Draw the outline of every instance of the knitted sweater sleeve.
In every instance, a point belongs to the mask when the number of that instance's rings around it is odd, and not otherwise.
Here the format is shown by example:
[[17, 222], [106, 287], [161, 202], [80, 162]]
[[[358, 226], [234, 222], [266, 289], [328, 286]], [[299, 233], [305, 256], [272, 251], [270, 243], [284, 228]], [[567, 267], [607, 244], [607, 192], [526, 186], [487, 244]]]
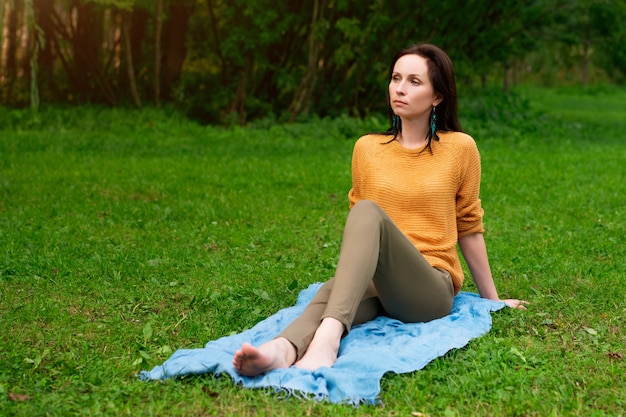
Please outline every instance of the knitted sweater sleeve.
[[462, 154], [460, 156], [459, 187], [457, 195], [457, 223], [458, 237], [462, 237], [474, 233], [480, 233], [484, 232], [482, 219], [484, 212], [481, 206], [481, 201], [479, 197], [480, 192], [481, 168], [480, 154], [473, 140], [469, 140], [463, 148]]
[[354, 147], [353, 152], [351, 169], [352, 179], [352, 187], [348, 194], [349, 202], [349, 208], [351, 209], [361, 198], [361, 190], [360, 186], [361, 180], [361, 166], [362, 145], [361, 141], [357, 141]]

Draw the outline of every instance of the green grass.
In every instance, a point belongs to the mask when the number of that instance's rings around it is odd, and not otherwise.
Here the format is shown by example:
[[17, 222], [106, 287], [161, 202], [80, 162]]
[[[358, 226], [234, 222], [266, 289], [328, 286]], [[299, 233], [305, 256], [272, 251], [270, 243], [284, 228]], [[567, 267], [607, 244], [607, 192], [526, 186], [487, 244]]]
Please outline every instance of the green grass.
[[[514, 96], [477, 97], [465, 103], [464, 127], [475, 136], [482, 154], [486, 237], [493, 269], [501, 295], [531, 300], [530, 310], [495, 312], [492, 332], [408, 375], [388, 375], [382, 380], [381, 406], [352, 407], [287, 399], [266, 391], [241, 389], [225, 377], [202, 376], [156, 383], [139, 382], [134, 375], [165, 361], [174, 349], [200, 347], [210, 340], [248, 328], [279, 309], [293, 304], [300, 289], [332, 276], [347, 208], [351, 146], [361, 133], [382, 128], [382, 121], [320, 120], [278, 127], [262, 121], [248, 128], [200, 127], [167, 112], [81, 109], [44, 111], [35, 119], [27, 113], [0, 109], [0, 378], [0, 415], [228, 415], [261, 416], [411, 415], [415, 411], [434, 416], [626, 416], [626, 376], [624, 318], [626, 314], [626, 212], [626, 91], [526, 90]], [[464, 290], [476, 291], [469, 279]]]

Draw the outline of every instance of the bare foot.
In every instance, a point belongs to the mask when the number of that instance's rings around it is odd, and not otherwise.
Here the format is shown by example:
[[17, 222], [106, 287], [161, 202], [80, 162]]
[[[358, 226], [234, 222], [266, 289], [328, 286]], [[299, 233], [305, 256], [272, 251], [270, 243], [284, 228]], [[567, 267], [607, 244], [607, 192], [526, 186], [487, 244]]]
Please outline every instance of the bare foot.
[[344, 329], [343, 324], [334, 318], [325, 318], [320, 325], [304, 356], [293, 365], [298, 368], [307, 369], [313, 371], [321, 367], [330, 367], [336, 362], [341, 339]]
[[245, 342], [235, 354], [233, 360], [233, 366], [239, 374], [246, 376], [257, 376], [275, 369], [282, 368], [288, 368], [294, 363], [296, 354], [295, 347], [286, 339], [282, 338], [278, 338], [266, 343], [257, 348]]

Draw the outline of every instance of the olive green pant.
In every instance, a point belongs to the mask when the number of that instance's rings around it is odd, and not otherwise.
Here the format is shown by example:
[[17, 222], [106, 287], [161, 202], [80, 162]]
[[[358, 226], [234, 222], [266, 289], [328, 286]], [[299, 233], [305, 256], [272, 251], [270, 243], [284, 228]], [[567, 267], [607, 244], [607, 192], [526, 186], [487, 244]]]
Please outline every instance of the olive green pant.
[[450, 273], [441, 269], [433, 268], [380, 207], [372, 201], [361, 200], [351, 209], [347, 219], [336, 274], [322, 286], [301, 315], [290, 324], [278, 337], [284, 337], [295, 346], [299, 360], [304, 354], [323, 318], [332, 317], [344, 324], [347, 334], [353, 324], [359, 324], [381, 315], [387, 316], [406, 322], [426, 322], [449, 314], [452, 307], [454, 291]]

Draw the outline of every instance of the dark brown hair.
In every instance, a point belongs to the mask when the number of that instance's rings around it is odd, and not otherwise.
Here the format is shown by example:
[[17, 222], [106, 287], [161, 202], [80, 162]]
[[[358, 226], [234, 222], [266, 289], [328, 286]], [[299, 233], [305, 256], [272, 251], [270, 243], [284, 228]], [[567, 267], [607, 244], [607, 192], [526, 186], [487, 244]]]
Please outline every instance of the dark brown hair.
[[[441, 104], [437, 105], [436, 114], [436, 129], [440, 131], [462, 131], [458, 116], [456, 83], [452, 63], [448, 55], [438, 47], [431, 44], [423, 43], [409, 46], [409, 47], [398, 52], [394, 58], [390, 66], [389, 77], [391, 78], [396, 63], [402, 56], [413, 54], [420, 56], [426, 59], [428, 64], [428, 74], [435, 93], [439, 94], [442, 98]], [[400, 121], [394, 126], [393, 119], [394, 114], [389, 104], [391, 128], [385, 133], [394, 135], [394, 140], [402, 129]], [[427, 149], [430, 149], [430, 144], [432, 139], [439, 140], [436, 132], [431, 138], [429, 134]]]

